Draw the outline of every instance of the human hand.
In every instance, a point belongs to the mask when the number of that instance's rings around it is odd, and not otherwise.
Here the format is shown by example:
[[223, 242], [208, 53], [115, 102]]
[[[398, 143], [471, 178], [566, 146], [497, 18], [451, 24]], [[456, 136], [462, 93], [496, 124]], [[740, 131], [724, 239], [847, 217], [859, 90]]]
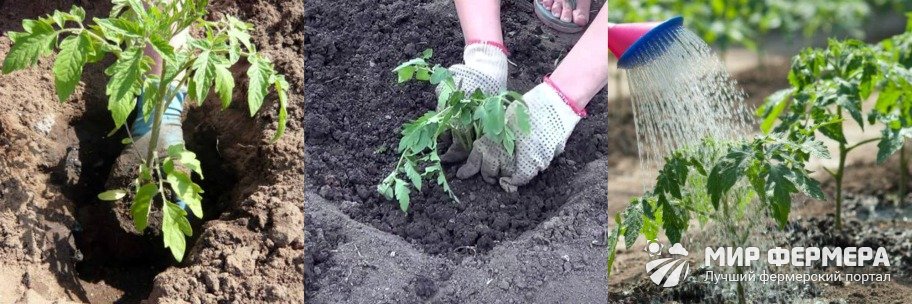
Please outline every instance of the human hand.
[[[529, 133], [518, 132], [513, 157], [509, 156], [500, 144], [486, 137], [479, 138], [475, 142], [466, 162], [457, 172], [457, 177], [463, 179], [470, 177], [480, 172], [484, 180], [491, 183], [499, 179], [500, 186], [507, 192], [515, 192], [519, 186], [526, 184], [540, 172], [546, 169], [553, 158], [562, 153], [568, 138], [581, 118], [550, 85], [542, 83], [523, 95], [523, 99], [527, 106], [531, 128]], [[516, 103], [507, 109], [507, 116], [510, 121], [515, 113]]]
[[[457, 85], [460, 90], [470, 94], [476, 90], [480, 90], [487, 95], [499, 94], [507, 90], [508, 63], [506, 55], [502, 49], [493, 45], [481, 43], [466, 45], [463, 56], [464, 63], [454, 65], [449, 68]], [[440, 156], [441, 162], [446, 163], [453, 163], [465, 161], [469, 153], [467, 149], [468, 144], [455, 137], [453, 143], [444, 154]], [[436, 90], [439, 97], [442, 84]]]

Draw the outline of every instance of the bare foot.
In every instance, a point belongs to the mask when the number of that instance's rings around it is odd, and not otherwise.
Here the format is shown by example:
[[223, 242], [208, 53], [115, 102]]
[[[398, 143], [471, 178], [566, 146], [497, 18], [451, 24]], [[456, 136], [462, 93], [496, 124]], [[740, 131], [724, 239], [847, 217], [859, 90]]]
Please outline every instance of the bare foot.
[[[546, 8], [550, 7], [550, 10], [554, 17], [558, 17], [563, 21], [568, 22], [572, 22], [580, 26], [585, 26], [589, 21], [589, 17], [591, 4], [591, 0], [533, 0], [536, 1], [540, 1]], [[572, 7], [575, 1], [575, 9]]]

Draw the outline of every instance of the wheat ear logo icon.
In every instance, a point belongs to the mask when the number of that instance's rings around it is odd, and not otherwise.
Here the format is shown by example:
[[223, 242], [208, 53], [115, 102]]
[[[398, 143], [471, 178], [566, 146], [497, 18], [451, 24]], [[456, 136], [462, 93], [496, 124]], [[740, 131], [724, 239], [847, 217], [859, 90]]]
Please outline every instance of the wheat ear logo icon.
[[649, 241], [644, 249], [653, 259], [646, 263], [646, 271], [651, 281], [657, 285], [667, 288], [677, 286], [689, 276], [690, 268], [690, 262], [683, 258], [689, 254], [680, 243], [676, 243], [667, 251], [672, 257], [661, 258], [661, 253], [664, 246], [656, 241]]

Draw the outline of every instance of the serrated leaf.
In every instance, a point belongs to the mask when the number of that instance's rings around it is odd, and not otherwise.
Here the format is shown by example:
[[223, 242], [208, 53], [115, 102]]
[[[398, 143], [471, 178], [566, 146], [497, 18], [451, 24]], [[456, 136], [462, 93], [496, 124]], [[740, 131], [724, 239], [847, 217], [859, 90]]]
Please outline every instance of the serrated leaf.
[[728, 191], [739, 180], [746, 169], [751, 159], [751, 150], [749, 146], [745, 145], [741, 145], [733, 149], [725, 156], [713, 167], [707, 180], [707, 190], [714, 208], [718, 208], [719, 201], [724, 193]]
[[671, 243], [679, 243], [683, 232], [687, 228], [689, 217], [687, 213], [667, 200], [664, 195], [658, 195], [658, 204], [662, 209], [663, 229], [665, 230], [665, 234]]
[[624, 236], [625, 242], [625, 247], [629, 249], [633, 245], [640, 233], [640, 231], [643, 226], [643, 211], [639, 204], [630, 204], [626, 209], [623, 216], [623, 226], [625, 230]]
[[410, 180], [416, 189], [421, 190], [422, 188], [422, 176], [417, 170], [414, 163], [410, 161], [406, 161], [404, 164], [404, 167], [406, 175]]
[[186, 149], [183, 144], [176, 144], [168, 147], [168, 154], [171, 159], [180, 163], [185, 167], [195, 173], [199, 175], [201, 179], [204, 178], [202, 170], [200, 161], [196, 157], [195, 153]]
[[200, 194], [201, 187], [194, 183], [189, 176], [182, 172], [178, 171], [174, 171], [167, 175], [166, 180], [170, 186], [175, 195], [186, 204], [194, 215], [199, 218], [203, 218], [203, 212], [201, 204], [202, 198]]
[[133, 47], [122, 53], [122, 57], [106, 69], [105, 73], [110, 76], [109, 81], [106, 88], [106, 92], [109, 97], [108, 108], [111, 112], [115, 125], [115, 130], [119, 129], [126, 121], [127, 118], [135, 107], [136, 101], [136, 96], [140, 92], [144, 75], [149, 69], [149, 63], [143, 54], [143, 49], [138, 47]]
[[194, 72], [192, 80], [193, 80], [193, 90], [189, 92], [193, 99], [200, 103], [204, 101], [209, 93], [216, 75], [215, 67], [216, 61], [215, 56], [212, 52], [205, 50], [200, 53], [194, 62], [193, 67]]
[[165, 247], [170, 249], [171, 253], [178, 262], [182, 261], [186, 248], [186, 243], [185, 236], [192, 236], [192, 231], [189, 222], [186, 217], [186, 212], [179, 206], [173, 203], [167, 201], [164, 203], [162, 225], [162, 235]]
[[268, 92], [269, 80], [273, 73], [274, 73], [271, 64], [268, 60], [257, 55], [248, 57], [248, 60], [251, 65], [247, 71], [247, 76], [249, 81], [248, 86], [248, 103], [250, 114], [253, 117], [261, 107]]
[[791, 205], [791, 194], [797, 191], [794, 184], [789, 180], [787, 176], [789, 172], [788, 168], [781, 164], [776, 164], [769, 167], [766, 185], [766, 191], [772, 215], [782, 229], [787, 223]]
[[119, 189], [113, 189], [115, 190], [111, 190], [105, 191], [97, 195], [98, 199], [106, 201], [114, 201], [119, 200], [124, 197], [127, 193], [125, 190]]
[[232, 100], [233, 90], [235, 86], [234, 77], [228, 69], [226, 65], [221, 64], [217, 64], [214, 66], [215, 80], [215, 89], [221, 101], [222, 109], [227, 109]]
[[157, 34], [152, 34], [149, 38], [151, 42], [150, 44], [155, 51], [165, 60], [175, 60], [174, 57], [175, 56], [174, 49], [170, 44], [168, 40], [164, 38]]
[[27, 32], [11, 32], [7, 34], [14, 42], [4, 60], [2, 70], [4, 74], [6, 74], [35, 65], [40, 57], [50, 55], [52, 52], [57, 39], [57, 35], [52, 26], [46, 23], [34, 20], [27, 19], [22, 22]]
[[87, 34], [83, 33], [77, 36], [71, 36], [64, 39], [61, 43], [57, 58], [54, 63], [53, 69], [55, 85], [58, 97], [61, 102], [65, 102], [75, 90], [75, 89], [82, 77], [84, 66], [88, 60], [88, 54], [92, 53], [92, 44]]
[[820, 187], [819, 182], [809, 177], [805, 172], [797, 170], [790, 170], [790, 173], [785, 176], [795, 185], [798, 190], [807, 195], [813, 198], [820, 200], [824, 200], [825, 196]]
[[881, 164], [886, 161], [889, 157], [902, 148], [905, 139], [899, 132], [888, 127], [883, 129], [881, 133], [881, 138], [877, 145], [878, 149], [877, 154], [877, 163]]
[[131, 213], [135, 227], [138, 232], [142, 232], [148, 225], [148, 217], [150, 210], [152, 200], [157, 193], [158, 195], [158, 187], [152, 182], [142, 185], [137, 192], [132, 205], [131, 206]]
[[394, 190], [396, 199], [399, 201], [400, 208], [403, 212], [407, 212], [409, 207], [410, 199], [410, 190], [408, 187], [406, 182], [402, 180], [397, 178], [395, 181]]

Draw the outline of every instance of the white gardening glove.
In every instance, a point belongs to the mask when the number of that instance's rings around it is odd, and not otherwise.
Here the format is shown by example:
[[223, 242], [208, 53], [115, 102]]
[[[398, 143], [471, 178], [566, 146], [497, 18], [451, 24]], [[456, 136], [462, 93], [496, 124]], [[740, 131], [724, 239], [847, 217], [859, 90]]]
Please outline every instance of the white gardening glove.
[[[469, 94], [479, 89], [486, 94], [498, 94], [507, 90], [508, 64], [507, 57], [503, 50], [495, 46], [482, 43], [476, 43], [465, 46], [463, 57], [464, 63], [454, 65], [449, 68], [459, 89]], [[443, 163], [463, 162], [468, 157], [467, 145], [453, 137], [453, 143], [449, 148], [440, 158]], [[441, 89], [439, 85], [436, 91], [438, 95]]]
[[[457, 177], [464, 179], [472, 176], [480, 172], [485, 181], [492, 183], [499, 177], [499, 184], [506, 192], [515, 192], [518, 186], [525, 185], [540, 172], [546, 169], [552, 160], [563, 151], [568, 138], [581, 118], [561, 97], [550, 85], [543, 83], [524, 94], [523, 98], [528, 107], [531, 128], [529, 133], [518, 132], [513, 157], [509, 157], [501, 145], [486, 137], [476, 140], [466, 163], [457, 171]], [[511, 121], [515, 111], [515, 104], [507, 108], [507, 117]]]

